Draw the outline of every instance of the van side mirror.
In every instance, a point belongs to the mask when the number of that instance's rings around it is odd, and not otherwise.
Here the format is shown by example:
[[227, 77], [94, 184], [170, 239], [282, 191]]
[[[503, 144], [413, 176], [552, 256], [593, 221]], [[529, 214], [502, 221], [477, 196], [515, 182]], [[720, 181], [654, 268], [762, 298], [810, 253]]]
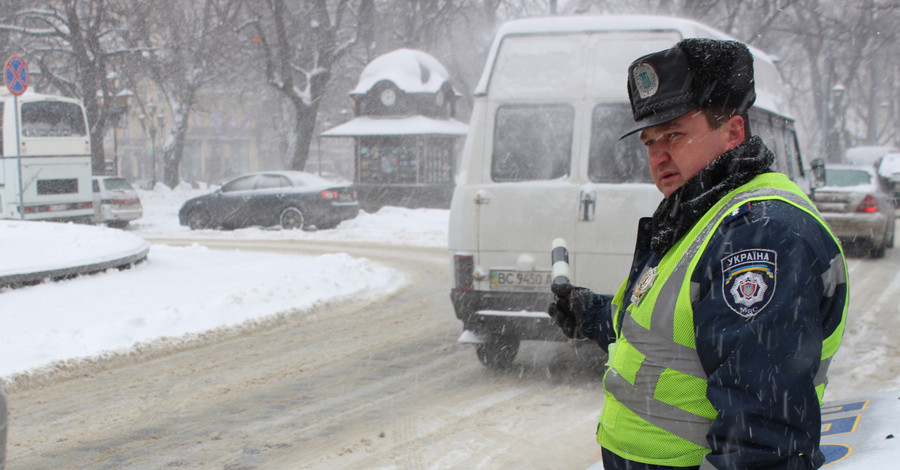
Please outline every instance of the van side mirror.
[[816, 158], [811, 161], [812, 175], [812, 179], [811, 184], [812, 188], [819, 188], [825, 186], [825, 163], [824, 159], [820, 158]]

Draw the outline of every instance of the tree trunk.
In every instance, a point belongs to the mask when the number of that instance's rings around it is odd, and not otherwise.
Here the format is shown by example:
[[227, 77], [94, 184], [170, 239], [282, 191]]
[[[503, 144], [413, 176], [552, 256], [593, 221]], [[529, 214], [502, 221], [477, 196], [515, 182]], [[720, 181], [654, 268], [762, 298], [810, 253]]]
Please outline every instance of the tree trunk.
[[298, 105], [295, 101], [296, 108], [295, 131], [294, 129], [296, 139], [289, 165], [290, 170], [304, 171], [309, 155], [309, 150], [313, 135], [315, 131], [316, 117], [318, 110], [318, 99], [311, 105], [304, 105], [301, 101]]

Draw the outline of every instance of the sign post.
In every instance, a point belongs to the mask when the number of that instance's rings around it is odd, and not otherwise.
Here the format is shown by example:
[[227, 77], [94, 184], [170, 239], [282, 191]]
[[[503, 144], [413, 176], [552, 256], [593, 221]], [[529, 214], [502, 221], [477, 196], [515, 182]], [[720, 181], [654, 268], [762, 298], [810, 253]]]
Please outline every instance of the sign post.
[[7, 60], [4, 71], [4, 76], [7, 88], [14, 96], [14, 106], [16, 145], [16, 153], [18, 176], [19, 210], [21, 219], [25, 219], [25, 213], [22, 177], [22, 170], [20, 150], [20, 121], [18, 101], [18, 96], [24, 93], [28, 87], [29, 75], [27, 65], [23, 58], [16, 56], [12, 56]]

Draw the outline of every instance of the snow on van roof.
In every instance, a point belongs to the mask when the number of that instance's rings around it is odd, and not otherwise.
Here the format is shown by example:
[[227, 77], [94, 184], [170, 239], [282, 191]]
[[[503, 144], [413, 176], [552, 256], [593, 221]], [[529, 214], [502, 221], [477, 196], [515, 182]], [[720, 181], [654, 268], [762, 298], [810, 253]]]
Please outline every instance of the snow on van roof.
[[352, 120], [321, 133], [322, 137], [349, 137], [395, 135], [465, 135], [469, 126], [455, 119], [448, 119], [442, 120], [418, 115], [405, 117], [379, 118], [367, 116], [359, 116]]
[[408, 93], [434, 93], [440, 90], [444, 83], [450, 80], [450, 75], [442, 64], [429, 54], [418, 50], [404, 48], [389, 52], [375, 58], [364, 69], [356, 86], [349, 94], [354, 95], [361, 95], [366, 93], [377, 83], [383, 80], [389, 80], [402, 90]]
[[[732, 37], [703, 23], [676, 17], [637, 15], [603, 15], [601, 16], [569, 16], [525, 19], [508, 21], [501, 26], [496, 35], [490, 51], [486, 66], [475, 90], [475, 96], [486, 94], [491, 78], [491, 70], [496, 61], [502, 39], [507, 36], [538, 34], [560, 34], [586, 32], [613, 31], [625, 32], [630, 31], [677, 31], [682, 38], [691, 37], [704, 37], [717, 39], [736, 40]], [[779, 97], [777, 88], [781, 85], [781, 77], [775, 67], [773, 58], [764, 52], [749, 45], [747, 45], [754, 57], [757, 97], [755, 106], [784, 114], [784, 104]], [[625, 76], [627, 71], [622, 69], [620, 86], [623, 100], [627, 101], [627, 94]]]

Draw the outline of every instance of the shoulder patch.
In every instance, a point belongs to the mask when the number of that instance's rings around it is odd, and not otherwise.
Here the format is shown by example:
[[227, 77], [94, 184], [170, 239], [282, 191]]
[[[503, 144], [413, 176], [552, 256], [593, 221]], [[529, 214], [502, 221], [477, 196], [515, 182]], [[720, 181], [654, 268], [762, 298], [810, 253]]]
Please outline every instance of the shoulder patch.
[[730, 308], [741, 316], [748, 319], [754, 317], [766, 307], [773, 297], [777, 282], [777, 251], [765, 249], [747, 249], [726, 256], [721, 260], [723, 297]]
[[751, 206], [751, 202], [746, 202], [738, 207], [734, 210], [727, 216], [723, 220], [721, 225], [726, 226], [750, 212]]

